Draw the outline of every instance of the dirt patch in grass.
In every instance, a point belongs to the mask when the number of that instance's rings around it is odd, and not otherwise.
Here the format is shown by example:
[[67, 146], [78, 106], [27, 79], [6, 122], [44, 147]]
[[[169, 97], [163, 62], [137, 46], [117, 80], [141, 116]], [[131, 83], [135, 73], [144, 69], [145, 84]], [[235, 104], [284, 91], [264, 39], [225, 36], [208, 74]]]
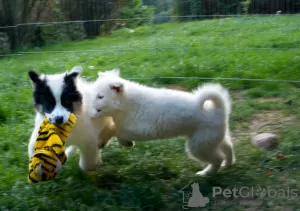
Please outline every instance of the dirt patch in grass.
[[280, 98], [257, 98], [259, 99], [255, 99], [260, 103], [268, 102], [272, 103], [275, 102], [273, 103], [277, 102], [281, 102], [283, 100]]
[[[295, 122], [296, 120], [294, 116], [288, 116], [282, 111], [275, 110], [272, 110], [268, 111], [263, 111], [254, 115], [252, 119], [248, 124], [248, 128], [239, 128], [233, 131], [232, 139], [234, 143], [235, 142], [246, 138], [250, 138], [254, 135], [255, 135], [259, 133], [267, 132], [278, 133], [278, 131], [292, 127], [296, 124]], [[266, 99], [266, 101], [263, 101], [261, 98], [261, 102], [266, 102], [268, 100], [272, 101], [270, 100], [272, 99]]]
[[[287, 116], [281, 111], [267, 111], [254, 115], [254, 119], [250, 122], [249, 129], [251, 133], [262, 132], [275, 132], [275, 133], [290, 124], [294, 120], [294, 116]], [[259, 131], [256, 130], [260, 129], [259, 130]]]

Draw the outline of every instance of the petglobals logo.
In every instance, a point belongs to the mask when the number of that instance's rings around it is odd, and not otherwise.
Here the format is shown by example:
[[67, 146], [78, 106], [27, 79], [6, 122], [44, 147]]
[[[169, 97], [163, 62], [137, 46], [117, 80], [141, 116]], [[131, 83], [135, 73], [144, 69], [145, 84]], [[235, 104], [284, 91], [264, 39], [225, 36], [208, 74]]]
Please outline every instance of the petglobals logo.
[[190, 207], [205, 207], [209, 202], [209, 198], [202, 195], [200, 188], [198, 183], [192, 183], [191, 185], [190, 183], [191, 190], [187, 189], [188, 190], [184, 190], [189, 187], [187, 186], [185, 186], [181, 191], [183, 194], [183, 202], [184, 204], [182, 208], [184, 209], [188, 209]]
[[[183, 209], [187, 209], [195, 207], [206, 207], [212, 200], [214, 203], [223, 202], [227, 202], [223, 200], [235, 198], [237, 201], [236, 202], [243, 202], [243, 200], [249, 201], [256, 201], [258, 199], [276, 198], [281, 199], [288, 198], [293, 199], [300, 197], [300, 192], [298, 189], [294, 189], [287, 187], [284, 189], [277, 189], [270, 187], [263, 187], [265, 188], [251, 186], [249, 187], [242, 187], [236, 188], [238, 187], [228, 188], [216, 187], [212, 187], [212, 193], [211, 198], [202, 194], [200, 185], [194, 182], [188, 184], [183, 188], [179, 191], [183, 193], [182, 194]], [[235, 201], [230, 200], [229, 202], [233, 202]]]
[[225, 198], [233, 198], [231, 197], [238, 198], [258, 198], [256, 197], [262, 198], [266, 197], [267, 198], [297, 198], [299, 195], [299, 190], [288, 187], [285, 189], [276, 189], [269, 187], [264, 188], [256, 187], [250, 186], [252, 187], [245, 187], [237, 188], [235, 187], [230, 189], [228, 188], [222, 189], [224, 188], [218, 187], [213, 187], [213, 193], [212, 197], [216, 197], [221, 196]]

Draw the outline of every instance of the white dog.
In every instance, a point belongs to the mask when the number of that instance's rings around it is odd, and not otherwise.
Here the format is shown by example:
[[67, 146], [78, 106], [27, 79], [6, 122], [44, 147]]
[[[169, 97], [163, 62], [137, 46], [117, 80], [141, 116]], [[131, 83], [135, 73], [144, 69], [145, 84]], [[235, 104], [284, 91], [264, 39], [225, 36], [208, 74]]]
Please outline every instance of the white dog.
[[120, 78], [118, 69], [98, 73], [99, 77], [94, 84], [93, 90], [95, 91], [93, 106], [95, 110], [95, 116], [111, 116], [116, 126], [116, 135], [121, 145], [128, 146], [133, 146], [133, 141], [140, 141], [160, 139], [165, 139], [180, 136], [187, 136], [189, 139], [186, 145], [186, 148], [190, 156], [197, 161], [202, 161], [209, 164], [205, 169], [196, 173], [199, 175], [206, 175], [217, 171], [222, 163], [226, 166], [232, 165], [235, 161], [235, 157], [228, 126], [229, 116], [231, 109], [231, 101], [228, 92], [220, 84], [207, 84], [190, 93], [174, 90], [162, 88], [152, 88]]
[[115, 128], [111, 117], [106, 117], [90, 118], [91, 98], [90, 91], [91, 83], [86, 81], [78, 76], [82, 69], [81, 67], [77, 66], [67, 73], [50, 75], [39, 75], [31, 70], [29, 73], [33, 87], [33, 98], [36, 112], [35, 125], [28, 146], [28, 154], [30, 159], [34, 153], [34, 144], [37, 138], [39, 128], [46, 116], [52, 124], [61, 124], [66, 122], [69, 118], [70, 112], [73, 112], [77, 117], [77, 121], [68, 138], [66, 145], [67, 149], [65, 150], [68, 158], [77, 147], [80, 149], [80, 167], [84, 170], [95, 170], [101, 162], [101, 158], [98, 149], [104, 147], [112, 136], [115, 135]]

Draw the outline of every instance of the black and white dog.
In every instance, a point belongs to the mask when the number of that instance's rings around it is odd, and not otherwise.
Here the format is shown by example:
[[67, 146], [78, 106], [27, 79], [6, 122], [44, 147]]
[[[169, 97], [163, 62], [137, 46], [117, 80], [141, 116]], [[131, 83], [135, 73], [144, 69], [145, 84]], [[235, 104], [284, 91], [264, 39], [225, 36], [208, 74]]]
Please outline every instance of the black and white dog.
[[77, 147], [80, 149], [80, 160], [79, 164], [82, 170], [95, 170], [101, 162], [101, 157], [99, 153], [99, 149], [105, 146], [111, 137], [115, 135], [115, 129], [113, 121], [110, 117], [103, 117], [91, 118], [89, 113], [91, 101], [90, 97], [93, 96], [90, 92], [91, 83], [84, 80], [79, 75], [82, 70], [81, 66], [76, 66], [69, 72], [60, 74], [46, 75], [40, 75], [33, 71], [29, 71], [29, 76], [32, 82], [33, 88], [33, 94], [34, 106], [36, 111], [35, 124], [28, 147], [29, 159], [34, 155], [34, 144], [38, 135], [39, 128], [46, 116], [51, 123], [56, 124], [62, 124], [68, 121], [71, 112], [77, 116], [77, 122], [72, 130], [66, 143], [66, 153], [68, 158]]

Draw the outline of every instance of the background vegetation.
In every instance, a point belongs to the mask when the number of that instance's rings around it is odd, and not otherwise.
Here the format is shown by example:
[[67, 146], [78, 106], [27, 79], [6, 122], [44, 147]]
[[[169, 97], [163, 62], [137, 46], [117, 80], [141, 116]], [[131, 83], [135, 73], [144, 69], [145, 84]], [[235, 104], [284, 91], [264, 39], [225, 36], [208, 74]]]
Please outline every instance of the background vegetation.
[[[219, 17], [223, 15], [274, 14], [280, 11], [281, 14], [294, 14], [300, 12], [300, 0], [142, 0], [37, 0], [0, 0], [0, 54], [5, 54], [34, 47], [42, 47], [69, 40], [80, 40], [102, 36], [107, 36], [111, 35], [113, 30], [121, 28], [134, 28], [138, 26], [176, 21], [188, 21], [198, 19], [210, 19], [214, 17]], [[29, 24], [27, 23], [52, 22], [63, 22], [65, 23], [47, 24]], [[191, 16], [189, 18], [181, 16]]]

